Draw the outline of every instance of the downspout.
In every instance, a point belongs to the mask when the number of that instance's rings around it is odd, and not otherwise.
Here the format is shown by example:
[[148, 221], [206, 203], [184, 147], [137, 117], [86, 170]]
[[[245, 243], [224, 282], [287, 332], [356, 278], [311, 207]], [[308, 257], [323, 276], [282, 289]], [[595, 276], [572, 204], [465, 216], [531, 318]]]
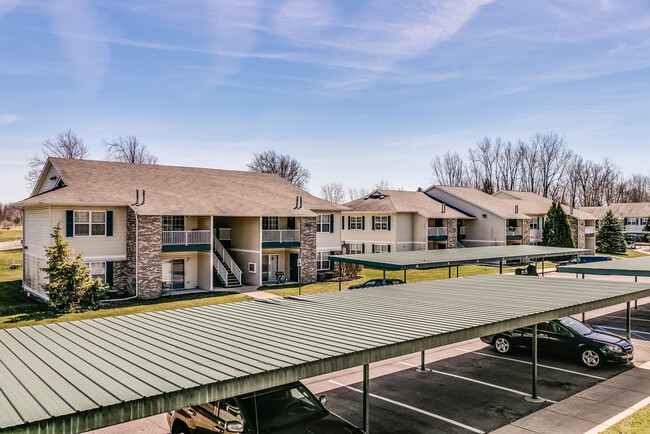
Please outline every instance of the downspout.
[[138, 285], [139, 281], [138, 276], [138, 270], [139, 248], [139, 241], [138, 218], [138, 214], [135, 208], [131, 204], [127, 204], [128, 206], [134, 213], [136, 221], [135, 232], [136, 232], [135, 245], [135, 295], [124, 298], [119, 299], [115, 299], [105, 300], [107, 302], [112, 302], [125, 301], [134, 299], [138, 297]]

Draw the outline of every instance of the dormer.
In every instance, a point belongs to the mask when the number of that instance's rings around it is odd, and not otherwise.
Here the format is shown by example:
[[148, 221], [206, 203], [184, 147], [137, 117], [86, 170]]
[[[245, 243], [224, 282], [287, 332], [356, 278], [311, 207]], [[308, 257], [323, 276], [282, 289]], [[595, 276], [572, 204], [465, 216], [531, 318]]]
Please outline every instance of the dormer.
[[45, 164], [44, 168], [32, 192], [31, 196], [34, 196], [40, 194], [65, 186], [65, 183], [62, 178], [60, 173], [54, 166], [50, 160], [48, 159]]

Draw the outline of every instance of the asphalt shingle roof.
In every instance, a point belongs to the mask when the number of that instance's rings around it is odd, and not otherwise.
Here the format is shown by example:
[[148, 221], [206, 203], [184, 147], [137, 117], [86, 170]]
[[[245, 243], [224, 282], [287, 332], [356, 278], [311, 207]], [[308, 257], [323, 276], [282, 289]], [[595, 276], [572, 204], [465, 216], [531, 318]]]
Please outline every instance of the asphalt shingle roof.
[[427, 195], [423, 192], [415, 191], [389, 190], [382, 190], [362, 198], [344, 204], [356, 212], [396, 212], [417, 213], [427, 218], [444, 218], [471, 219], [474, 217], [445, 205], [445, 211], [443, 214], [443, 203]]

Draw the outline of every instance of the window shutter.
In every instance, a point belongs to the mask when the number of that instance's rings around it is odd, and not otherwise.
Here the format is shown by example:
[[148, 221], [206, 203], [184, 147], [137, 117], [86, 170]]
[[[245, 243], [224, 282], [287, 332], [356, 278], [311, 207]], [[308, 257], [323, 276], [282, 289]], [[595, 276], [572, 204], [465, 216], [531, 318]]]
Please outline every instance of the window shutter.
[[371, 222], [372, 222], [371, 226], [372, 230], [375, 230], [375, 216], [372, 216]]
[[362, 230], [365, 230], [365, 216], [362, 216]]
[[110, 286], [112, 287], [114, 282], [113, 277], [113, 262], [111, 261], [107, 261], [106, 264], [106, 283]]
[[361, 248], [363, 254], [364, 252], [365, 254], [365, 244], [362, 244], [362, 250]]
[[372, 244], [372, 251], [371, 249], [372, 253], [375, 253], [375, 244]]
[[334, 233], [334, 215], [332, 214], [330, 214], [330, 233]]
[[391, 228], [391, 216], [388, 216], [388, 229], [390, 232]]
[[348, 229], [351, 229], [351, 216], [348, 216]]
[[287, 228], [291, 230], [294, 230], [295, 228], [295, 217], [288, 217], [287, 222]]
[[344, 230], [345, 228], [345, 218], [343, 215], [341, 218], [341, 229]]
[[106, 236], [113, 236], [113, 211], [107, 211], [106, 214]]
[[387, 250], [390, 254], [391, 250], [391, 245], [388, 245], [387, 248]]
[[73, 237], [74, 231], [74, 215], [72, 210], [66, 210], [66, 237]]

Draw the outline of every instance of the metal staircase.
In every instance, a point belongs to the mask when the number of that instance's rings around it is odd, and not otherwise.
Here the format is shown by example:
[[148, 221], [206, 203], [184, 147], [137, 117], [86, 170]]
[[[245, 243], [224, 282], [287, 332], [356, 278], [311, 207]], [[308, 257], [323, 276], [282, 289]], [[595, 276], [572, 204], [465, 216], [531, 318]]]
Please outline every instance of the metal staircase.
[[221, 243], [216, 236], [213, 236], [213, 251], [214, 267], [217, 273], [218, 278], [225, 287], [236, 287], [242, 285], [242, 272], [241, 270]]
[[459, 241], [457, 241], [457, 248], [465, 248], [465, 246]]

